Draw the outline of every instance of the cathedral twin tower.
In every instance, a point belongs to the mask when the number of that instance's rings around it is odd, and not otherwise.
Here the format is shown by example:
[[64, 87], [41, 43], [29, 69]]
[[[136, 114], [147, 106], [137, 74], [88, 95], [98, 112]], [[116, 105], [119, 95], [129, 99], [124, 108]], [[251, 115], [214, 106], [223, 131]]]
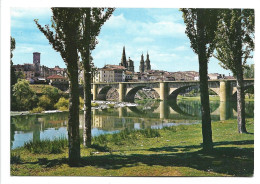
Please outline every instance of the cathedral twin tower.
[[[134, 74], [134, 61], [130, 59], [130, 56], [128, 61], [126, 60], [125, 47], [123, 47], [123, 51], [121, 61], [120, 66], [124, 66], [127, 70], [133, 72]], [[149, 55], [147, 51], [147, 57], [145, 61], [144, 62], [144, 57], [142, 53], [141, 58], [139, 69], [139, 72], [142, 73], [146, 72], [150, 70], [151, 70], [150, 60], [149, 59]]]

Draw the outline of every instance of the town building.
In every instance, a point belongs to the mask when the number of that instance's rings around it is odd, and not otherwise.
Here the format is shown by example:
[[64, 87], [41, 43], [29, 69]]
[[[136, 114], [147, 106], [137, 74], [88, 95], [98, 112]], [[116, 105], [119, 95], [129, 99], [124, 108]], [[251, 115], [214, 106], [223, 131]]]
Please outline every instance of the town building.
[[66, 82], [67, 81], [66, 78], [60, 75], [52, 75], [46, 78], [50, 81], [51, 84], [54, 83]]
[[27, 80], [29, 80], [32, 84], [34, 80], [35, 81], [39, 81], [39, 79], [44, 80], [53, 75], [57, 75], [61, 76], [66, 79], [67, 77], [67, 73], [65, 68], [61, 68], [58, 66], [53, 67], [55, 68], [50, 68], [46, 66], [42, 65], [41, 67], [40, 54], [39, 52], [34, 52], [33, 55], [33, 62], [32, 64], [26, 63], [22, 65], [18, 64], [19, 65], [13, 65], [15, 72], [22, 72]]
[[93, 79], [94, 84], [95, 83], [106, 82], [124, 82], [125, 80], [125, 76], [126, 68], [124, 66], [116, 65], [106, 65], [102, 68], [97, 69], [97, 70]]

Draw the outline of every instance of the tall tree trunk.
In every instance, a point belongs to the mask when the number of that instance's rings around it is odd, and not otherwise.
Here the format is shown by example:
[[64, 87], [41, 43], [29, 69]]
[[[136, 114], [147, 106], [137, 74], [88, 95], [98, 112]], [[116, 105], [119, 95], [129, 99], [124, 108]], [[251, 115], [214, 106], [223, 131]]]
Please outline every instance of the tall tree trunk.
[[80, 162], [80, 146], [79, 125], [79, 98], [78, 75], [77, 50], [73, 48], [70, 51], [71, 58], [70, 56], [67, 66], [69, 79], [69, 111], [68, 126], [68, 130], [69, 150], [69, 165], [72, 166], [78, 166]]
[[87, 147], [91, 146], [91, 101], [91, 74], [90, 55], [90, 27], [91, 23], [90, 18], [90, 8], [87, 8], [86, 15], [85, 29], [86, 43], [85, 50], [83, 54], [83, 60], [84, 80], [84, 112], [85, 130], [84, 134], [86, 134], [86, 140], [85, 142]]
[[209, 102], [208, 83], [208, 73], [206, 52], [205, 35], [205, 26], [203, 21], [204, 11], [203, 9], [198, 9], [197, 16], [197, 34], [198, 50], [199, 66], [200, 84], [200, 88], [201, 94], [200, 92], [201, 101], [202, 125], [203, 145], [203, 150], [208, 152], [212, 150], [213, 148], [212, 135], [211, 123], [210, 110]]
[[[245, 116], [245, 101], [244, 86], [243, 77], [242, 58], [242, 44], [241, 21], [237, 21], [236, 25], [236, 29], [238, 36], [236, 41], [234, 42], [237, 44], [234, 51], [236, 53], [235, 58], [236, 64], [236, 68], [237, 92], [237, 112], [238, 132], [241, 133], [247, 133], [246, 129]], [[233, 11], [236, 11], [239, 18], [241, 15], [241, 9], [236, 9]]]

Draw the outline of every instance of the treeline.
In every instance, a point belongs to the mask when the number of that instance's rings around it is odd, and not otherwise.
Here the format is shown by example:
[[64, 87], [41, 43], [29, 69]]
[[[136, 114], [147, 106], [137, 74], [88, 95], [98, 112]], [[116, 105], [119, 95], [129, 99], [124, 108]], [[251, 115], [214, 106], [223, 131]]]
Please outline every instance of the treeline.
[[[11, 110], [14, 111], [30, 111], [34, 113], [39, 113], [46, 110], [56, 110], [67, 111], [69, 108], [69, 102], [68, 95], [57, 88], [49, 85], [37, 85], [38, 89], [41, 92], [36, 93], [38, 92], [30, 85], [28, 81], [23, 79], [19, 79], [18, 81], [13, 87], [12, 93], [13, 97], [11, 105]], [[80, 104], [79, 108], [83, 110], [84, 102], [83, 98], [79, 97]]]

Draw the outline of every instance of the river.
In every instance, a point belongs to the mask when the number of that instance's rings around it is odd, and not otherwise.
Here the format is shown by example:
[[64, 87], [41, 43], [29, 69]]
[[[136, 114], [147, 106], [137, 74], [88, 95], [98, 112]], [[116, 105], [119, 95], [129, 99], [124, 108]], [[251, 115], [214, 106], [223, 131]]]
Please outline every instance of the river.
[[[126, 128], [131, 129], [160, 128], [167, 126], [189, 125], [196, 123], [201, 123], [200, 119], [201, 115], [200, 109], [201, 105], [199, 100], [178, 100], [176, 103], [152, 101], [148, 101], [147, 103], [134, 107], [126, 107], [103, 109], [92, 109], [92, 136], [96, 136], [102, 134], [117, 132]], [[60, 113], [41, 114], [27, 115], [11, 116], [11, 148], [14, 149], [23, 146], [25, 142], [47, 139], [53, 140], [54, 139], [63, 137], [67, 137], [68, 112], [58, 112]], [[211, 115], [212, 121], [235, 119], [237, 114], [235, 105], [231, 103], [215, 101], [210, 101]], [[246, 118], [254, 118], [254, 101], [246, 101]], [[83, 113], [80, 113], [80, 134], [82, 138], [84, 124], [83, 121]]]

